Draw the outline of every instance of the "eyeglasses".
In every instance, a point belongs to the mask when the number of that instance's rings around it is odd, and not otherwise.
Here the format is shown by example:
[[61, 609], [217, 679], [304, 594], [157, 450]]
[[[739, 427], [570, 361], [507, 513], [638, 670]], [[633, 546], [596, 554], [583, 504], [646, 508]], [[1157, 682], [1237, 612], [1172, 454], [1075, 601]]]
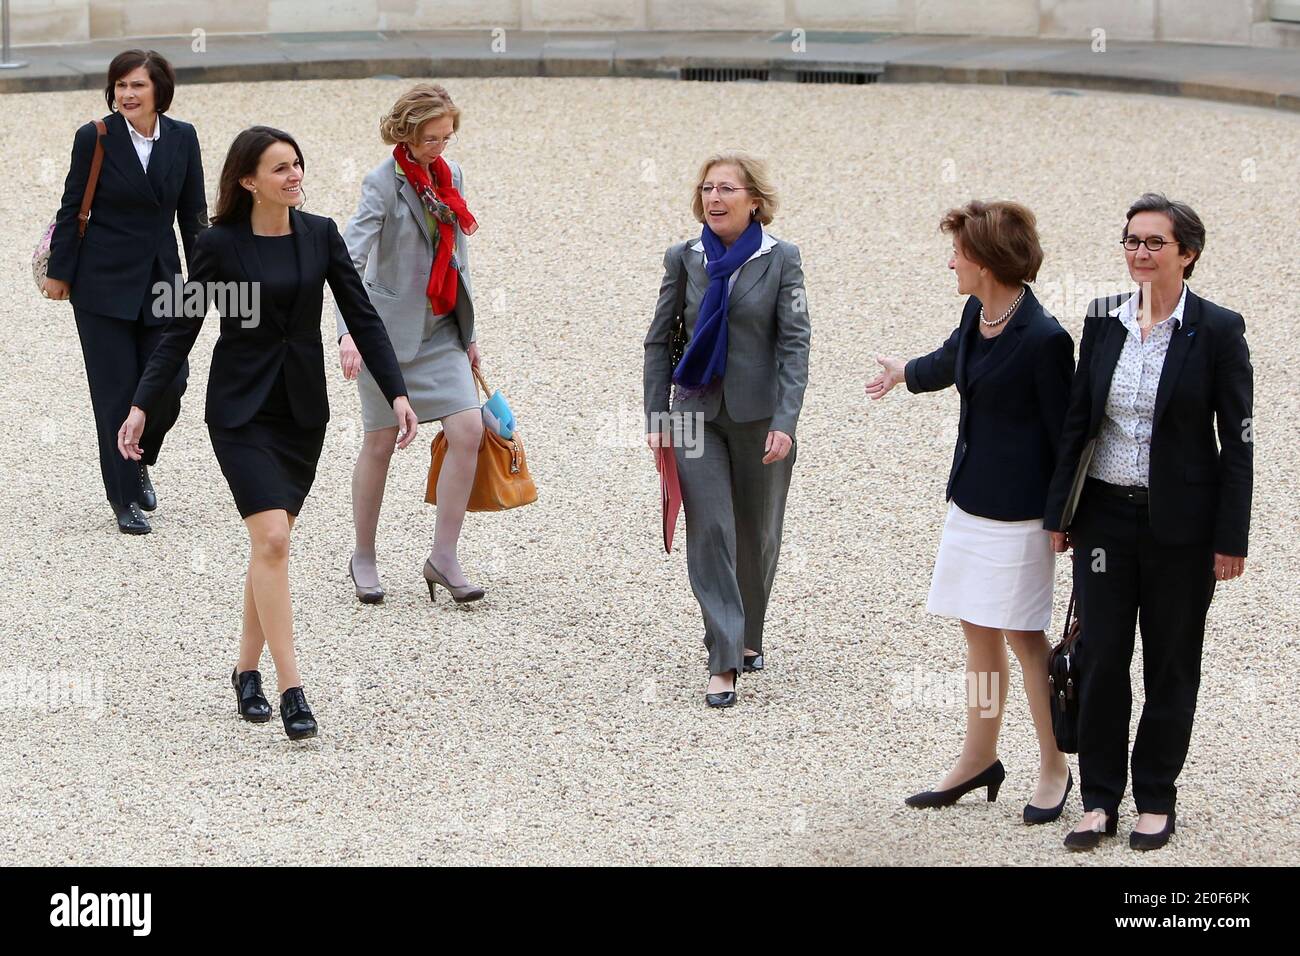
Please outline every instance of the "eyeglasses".
[[1127, 236], [1121, 239], [1121, 244], [1127, 251], [1136, 252], [1143, 244], [1151, 253], [1157, 253], [1166, 245], [1178, 245], [1177, 240], [1167, 240], [1160, 236], [1149, 236], [1144, 240], [1134, 236]]
[[440, 145], [445, 147], [455, 141], [455, 134], [440, 138], [435, 137], [420, 141], [420, 145], [427, 148]]
[[700, 185], [699, 190], [701, 196], [706, 197], [715, 190], [722, 199], [729, 199], [739, 191], [745, 191], [747, 187], [739, 187], [728, 184], [719, 184], [717, 185], [707, 183]]

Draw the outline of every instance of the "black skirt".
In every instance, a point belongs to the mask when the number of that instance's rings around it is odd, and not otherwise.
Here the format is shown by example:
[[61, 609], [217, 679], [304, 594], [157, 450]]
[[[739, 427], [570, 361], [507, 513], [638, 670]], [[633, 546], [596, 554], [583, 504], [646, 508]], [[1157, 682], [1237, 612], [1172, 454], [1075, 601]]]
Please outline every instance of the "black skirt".
[[214, 451], [242, 518], [262, 511], [282, 509], [297, 517], [313, 484], [325, 437], [326, 427], [304, 428], [293, 419], [288, 403], [281, 373], [263, 408], [247, 423], [235, 428], [221, 428], [209, 425], [209, 432]]

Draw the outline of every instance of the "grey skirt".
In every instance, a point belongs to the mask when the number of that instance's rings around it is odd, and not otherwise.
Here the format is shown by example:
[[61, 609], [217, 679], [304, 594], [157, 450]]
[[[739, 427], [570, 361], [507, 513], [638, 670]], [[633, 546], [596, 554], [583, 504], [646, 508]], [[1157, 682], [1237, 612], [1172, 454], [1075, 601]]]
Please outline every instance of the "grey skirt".
[[[399, 363], [408, 391], [408, 398], [421, 423], [431, 422], [480, 405], [466, 350], [461, 343], [459, 330], [454, 315], [436, 316], [426, 309], [424, 336], [417, 354], [409, 362]], [[364, 428], [367, 432], [396, 426], [394, 411], [363, 362], [358, 382]]]

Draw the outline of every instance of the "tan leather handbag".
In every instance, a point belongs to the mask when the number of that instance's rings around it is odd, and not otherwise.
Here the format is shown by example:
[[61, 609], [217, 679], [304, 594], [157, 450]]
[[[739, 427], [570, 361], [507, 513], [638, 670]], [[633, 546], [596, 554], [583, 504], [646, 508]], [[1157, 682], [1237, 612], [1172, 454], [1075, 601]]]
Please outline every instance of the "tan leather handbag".
[[[478, 453], [477, 469], [467, 508], [470, 512], [507, 510], [534, 502], [537, 498], [536, 486], [528, 470], [524, 449], [517, 429], [510, 440], [504, 439], [486, 427]], [[436, 492], [438, 479], [449, 445], [441, 429], [431, 445], [431, 462], [428, 474], [425, 501], [437, 505]], [[478, 369], [472, 369], [478, 387], [483, 390], [485, 398], [493, 394]]]

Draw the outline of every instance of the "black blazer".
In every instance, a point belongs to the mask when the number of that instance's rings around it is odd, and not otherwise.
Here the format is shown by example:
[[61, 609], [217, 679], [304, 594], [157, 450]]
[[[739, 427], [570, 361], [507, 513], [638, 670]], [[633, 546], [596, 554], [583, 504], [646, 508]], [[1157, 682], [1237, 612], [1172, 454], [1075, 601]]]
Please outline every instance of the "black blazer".
[[[209, 375], [205, 420], [214, 427], [235, 428], [248, 422], [263, 405], [282, 366], [294, 420], [303, 427], [323, 426], [329, 418], [321, 322], [324, 285], [327, 281], [363, 360], [389, 402], [408, 392], [386, 331], [370, 300], [333, 219], [290, 210], [290, 220], [302, 278], [291, 311], [284, 315], [267, 296], [260, 297], [258, 313], [251, 319], [240, 316], [237, 296], [217, 297], [222, 329], [214, 349]], [[215, 225], [201, 233], [197, 241], [186, 296], [203, 289], [202, 313], [213, 296], [216, 283], [253, 283], [264, 277], [248, 220], [237, 224]], [[168, 326], [142, 374], [132, 403], [148, 412], [193, 347], [204, 319], [189, 307]]]
[[967, 357], [978, 329], [981, 302], [973, 296], [967, 300], [960, 325], [937, 351], [909, 361], [905, 368], [906, 385], [911, 392], [936, 391], [955, 384], [961, 396], [958, 435], [945, 496], [969, 513], [994, 520], [1013, 521], [1041, 518], [1055, 462], [1059, 436], [1068, 401], [1074, 354], [1072, 338], [1026, 286], [1025, 297], [989, 356], [969, 375]]
[[[1182, 324], [1170, 342], [1157, 388], [1149, 463], [1149, 521], [1155, 539], [1169, 545], [1211, 544], [1215, 553], [1246, 557], [1253, 481], [1253, 375], [1242, 316], [1203, 299], [1187, 289]], [[1123, 325], [1108, 313], [1129, 298], [1130, 293], [1094, 300], [1085, 318], [1079, 361], [1061, 442], [1061, 453], [1048, 498], [1045, 528], [1061, 531], [1063, 511], [1086, 445], [1097, 437], [1103, 421], [1111, 380], [1126, 337]]]
[[95, 123], [84, 124], [75, 134], [70, 167], [51, 242], [48, 276], [70, 283], [72, 306], [89, 312], [124, 319], [136, 319], [158, 276], [169, 278], [182, 272], [173, 228], [178, 223], [187, 262], [192, 263], [194, 240], [208, 224], [199, 142], [193, 125], [159, 114], [159, 137], [152, 147], [147, 175], [141, 164], [121, 113], [105, 116], [104, 158], [85, 236], [78, 242], [78, 216], [90, 169], [96, 138]]

